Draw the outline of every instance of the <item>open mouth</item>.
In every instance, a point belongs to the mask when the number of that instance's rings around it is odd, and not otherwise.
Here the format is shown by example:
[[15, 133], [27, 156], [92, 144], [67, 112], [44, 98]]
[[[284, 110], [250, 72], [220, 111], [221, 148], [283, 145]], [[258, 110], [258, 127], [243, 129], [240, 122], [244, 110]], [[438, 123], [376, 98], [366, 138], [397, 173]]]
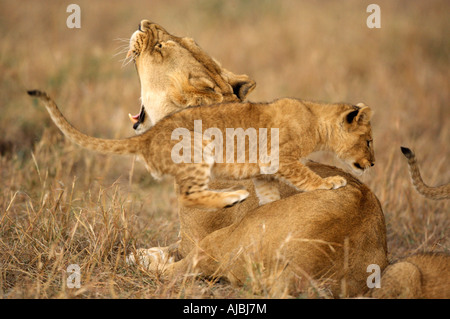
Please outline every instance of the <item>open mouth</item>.
[[370, 163], [370, 166], [368, 165], [364, 167], [359, 164], [360, 163], [355, 162], [354, 161], [353, 166], [354, 171], [357, 171], [362, 173], [363, 172], [364, 172], [371, 167], [374, 166], [374, 162]]
[[359, 163], [355, 162], [351, 163], [347, 162], [348, 167], [350, 168], [352, 172], [358, 176], [361, 176], [365, 171]]
[[133, 124], [133, 129], [135, 129], [136, 130], [140, 124], [144, 122], [145, 118], [145, 107], [142, 105], [140, 112], [136, 115], [134, 115], [128, 114], [128, 115], [130, 119]]

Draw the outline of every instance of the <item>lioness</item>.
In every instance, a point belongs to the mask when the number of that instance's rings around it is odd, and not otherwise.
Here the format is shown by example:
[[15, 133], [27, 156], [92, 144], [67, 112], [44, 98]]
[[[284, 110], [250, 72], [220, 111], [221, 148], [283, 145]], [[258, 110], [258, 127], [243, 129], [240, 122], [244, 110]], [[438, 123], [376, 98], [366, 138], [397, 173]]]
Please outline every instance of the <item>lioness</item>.
[[[195, 218], [201, 218], [200, 212], [193, 217], [187, 215], [194, 210], [180, 211], [181, 224], [188, 232], [185, 237], [207, 230], [206, 223], [211, 228], [228, 224], [230, 225], [211, 232], [195, 243], [195, 247], [183, 258], [176, 262], [157, 254], [155, 250], [138, 250], [137, 255], [139, 261], [149, 269], [171, 275], [193, 272], [209, 277], [224, 277], [235, 284], [242, 285], [248, 283], [249, 279], [266, 281], [265, 287], [272, 296], [281, 296], [283, 292], [296, 293], [304, 291], [311, 285], [320, 290], [331, 292], [332, 297], [361, 295], [367, 289], [368, 265], [377, 264], [382, 271], [387, 265], [386, 252], [385, 223], [380, 204], [377, 199], [367, 187], [351, 175], [336, 168], [313, 162], [307, 162], [307, 166], [322, 177], [340, 175], [348, 181], [347, 186], [333, 191], [319, 190], [312, 192], [299, 193], [246, 212], [243, 217], [234, 221], [227, 214], [228, 209], [220, 211], [220, 215], [213, 217], [211, 212], [203, 218], [201, 225], [196, 225]], [[129, 255], [129, 262], [136, 262], [136, 255]], [[220, 220], [214, 226], [214, 220]], [[282, 194], [288, 193], [284, 189]]]
[[[280, 99], [271, 103], [226, 103], [188, 108], [165, 117], [143, 134], [131, 138], [115, 140], [94, 138], [77, 131], [63, 116], [55, 103], [43, 91], [28, 91], [29, 95], [39, 98], [43, 101], [54, 122], [67, 137], [78, 145], [89, 149], [106, 153], [133, 154], [141, 157], [152, 176], [158, 179], [164, 175], [172, 175], [179, 185], [179, 196], [184, 206], [193, 208], [218, 209], [232, 206], [246, 199], [249, 194], [246, 190], [210, 190], [207, 185], [212, 177], [232, 179], [262, 178], [268, 174], [267, 163], [260, 157], [256, 156], [256, 143], [239, 151], [244, 155], [253, 152], [255, 156], [253, 163], [246, 161], [245, 155], [241, 164], [234, 163], [234, 151], [229, 162], [229, 138], [234, 145], [234, 134], [226, 137], [227, 152], [218, 149], [224, 145], [214, 144], [215, 157], [211, 152], [209, 140], [196, 142], [195, 133], [205, 135], [207, 130], [214, 128], [218, 132], [224, 132], [236, 126], [246, 131], [253, 128], [257, 140], [267, 143], [268, 139], [260, 133], [261, 128], [276, 129], [278, 138], [276, 150], [270, 157], [276, 157], [276, 165], [270, 175], [291, 185], [299, 191], [308, 191], [322, 189], [336, 189], [346, 185], [346, 179], [341, 176], [320, 177], [299, 161], [310, 153], [319, 150], [330, 150], [349, 163], [356, 170], [364, 170], [374, 165], [374, 156], [370, 120], [372, 113], [371, 109], [365, 105], [355, 106], [347, 104], [321, 104], [291, 99]], [[183, 150], [188, 159], [182, 162], [174, 160], [174, 151], [177, 145], [185, 141], [189, 139]], [[179, 130], [184, 133], [183, 140], [179, 143], [173, 134]], [[201, 121], [202, 127], [196, 127], [196, 121]], [[194, 149], [194, 159], [191, 158], [191, 149]]]

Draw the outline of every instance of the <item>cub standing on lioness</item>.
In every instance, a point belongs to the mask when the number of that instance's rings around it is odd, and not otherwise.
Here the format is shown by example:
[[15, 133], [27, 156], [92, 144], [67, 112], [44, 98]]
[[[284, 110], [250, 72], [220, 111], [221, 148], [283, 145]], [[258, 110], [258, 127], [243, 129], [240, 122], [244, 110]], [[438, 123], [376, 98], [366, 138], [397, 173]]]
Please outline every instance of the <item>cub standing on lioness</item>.
[[221, 164], [210, 154], [203, 152], [203, 161], [196, 163], [175, 163], [172, 158], [172, 150], [178, 142], [172, 139], [172, 133], [179, 128], [184, 128], [194, 134], [194, 120], [201, 120], [204, 129], [213, 127], [225, 133], [226, 128], [236, 127], [245, 129], [258, 127], [279, 129], [279, 169], [272, 176], [288, 183], [300, 191], [309, 191], [319, 189], [335, 189], [346, 185], [347, 181], [341, 176], [333, 176], [322, 178], [300, 162], [300, 159], [317, 150], [330, 150], [352, 167], [356, 171], [362, 171], [374, 165], [374, 156], [370, 120], [372, 113], [370, 108], [362, 104], [356, 106], [348, 104], [322, 104], [292, 99], [282, 99], [269, 103], [231, 103], [187, 108], [162, 119], [146, 132], [141, 135], [125, 139], [112, 140], [95, 138], [85, 135], [70, 125], [47, 94], [39, 91], [28, 91], [29, 95], [40, 98], [45, 104], [53, 120], [63, 133], [74, 142], [85, 148], [102, 152], [121, 154], [136, 154], [142, 158], [151, 174], [157, 178], [167, 175], [172, 175], [180, 186], [181, 201], [185, 206], [206, 209], [218, 209], [231, 206], [245, 200], [249, 194], [246, 190], [212, 190], [207, 187], [211, 177], [234, 179], [263, 178], [261, 171], [267, 165], [258, 159], [257, 163], [227, 163], [224, 158]]
[[[323, 283], [333, 296], [355, 296], [367, 290], [367, 264], [378, 264], [382, 271], [387, 265], [386, 228], [381, 204], [369, 188], [354, 177], [335, 167], [307, 161], [306, 166], [322, 177], [341, 175], [347, 180], [347, 185], [335, 191], [319, 191], [299, 193], [285, 183], [279, 182], [281, 200], [258, 207], [259, 194], [254, 194], [252, 181], [244, 180], [239, 181], [252, 193], [243, 204], [213, 212], [178, 206], [180, 240], [165, 247], [139, 248], [128, 255], [127, 260], [130, 264], [136, 263], [152, 269], [170, 265], [185, 278], [185, 274], [199, 273], [203, 276], [228, 278], [235, 284], [245, 284], [262, 280], [248, 272], [250, 260], [254, 266], [254, 258], [244, 258], [249, 247], [253, 247], [256, 239], [258, 257], [264, 267], [260, 275], [271, 280], [267, 288], [271, 296], [285, 296], [286, 287], [292, 295], [309, 290], [312, 283], [314, 290]], [[196, 105], [244, 101], [255, 86], [255, 82], [245, 74], [235, 74], [225, 69], [195, 43], [193, 39], [171, 35], [160, 25], [143, 20], [130, 40], [130, 60], [134, 59], [141, 86], [141, 100], [146, 108], [141, 107], [140, 113], [133, 122], [133, 126], [139, 135], [174, 110]], [[210, 183], [211, 188], [220, 189], [235, 187], [236, 181], [215, 180]], [[286, 265], [279, 273], [279, 257], [285, 257]], [[179, 80], [176, 86], [172, 85], [174, 79], [184, 79], [180, 90]], [[299, 285], [298, 279], [307, 278], [305, 285]], [[171, 46], [163, 47], [169, 40], [173, 41]], [[206, 252], [199, 257], [198, 248]], [[217, 268], [224, 263], [227, 267]]]
[[[378, 264], [383, 271], [387, 264], [386, 228], [382, 208], [378, 200], [369, 188], [352, 176], [335, 167], [307, 161], [306, 166], [322, 177], [341, 175], [347, 179], [347, 185], [335, 191], [319, 191], [299, 193], [283, 182], [276, 183], [279, 199], [269, 205], [257, 206], [269, 200], [275, 200], [274, 196], [266, 197], [254, 192], [252, 180], [238, 181], [252, 193], [242, 204], [212, 212], [179, 206], [178, 214], [180, 223], [179, 232], [180, 240], [166, 247], [139, 248], [128, 256], [126, 261], [160, 269], [162, 265], [172, 265], [182, 274], [191, 274], [197, 270], [204, 276], [232, 277], [234, 283], [249, 283], [249, 278], [260, 283], [260, 277], [254, 278], [245, 270], [249, 268], [244, 256], [246, 247], [251, 247], [256, 238], [259, 244], [258, 255], [262, 257], [264, 268], [260, 275], [275, 279], [277, 287], [270, 283], [270, 296], [282, 296], [274, 291], [285, 291], [286, 286], [292, 288], [291, 294], [306, 291], [307, 287], [297, 286], [298, 280], [306, 275], [317, 288], [317, 282], [332, 283], [330, 289], [334, 296], [354, 296], [367, 290], [367, 264]], [[135, 63], [141, 87], [141, 101], [146, 107], [141, 107], [139, 114], [132, 119], [135, 131], [140, 134], [174, 111], [190, 106], [244, 101], [255, 87], [255, 82], [246, 74], [235, 74], [225, 69], [190, 38], [174, 36], [157, 24], [143, 19], [131, 37], [129, 57]], [[236, 186], [236, 181], [217, 180], [210, 182], [210, 188], [222, 189]], [[288, 264], [279, 278], [277, 268], [280, 253], [286, 256]], [[253, 58], [240, 46], [236, 46], [235, 52]], [[198, 248], [206, 250], [203, 260], [197, 253]], [[228, 255], [235, 261], [230, 272]], [[215, 266], [225, 263], [227, 268], [219, 269]], [[286, 244], [286, 237], [294, 239]], [[173, 41], [170, 46], [165, 46], [169, 40]], [[235, 259], [240, 253], [241, 259]]]

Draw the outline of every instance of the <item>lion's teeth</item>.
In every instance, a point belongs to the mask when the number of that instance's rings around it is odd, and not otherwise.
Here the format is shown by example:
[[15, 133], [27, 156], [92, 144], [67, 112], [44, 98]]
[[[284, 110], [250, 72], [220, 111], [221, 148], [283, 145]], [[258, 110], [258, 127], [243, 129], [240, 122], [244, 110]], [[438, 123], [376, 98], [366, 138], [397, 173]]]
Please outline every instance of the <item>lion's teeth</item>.
[[128, 115], [130, 119], [132, 122], [133, 123], [135, 123], [139, 121], [136, 119], [129, 113]]

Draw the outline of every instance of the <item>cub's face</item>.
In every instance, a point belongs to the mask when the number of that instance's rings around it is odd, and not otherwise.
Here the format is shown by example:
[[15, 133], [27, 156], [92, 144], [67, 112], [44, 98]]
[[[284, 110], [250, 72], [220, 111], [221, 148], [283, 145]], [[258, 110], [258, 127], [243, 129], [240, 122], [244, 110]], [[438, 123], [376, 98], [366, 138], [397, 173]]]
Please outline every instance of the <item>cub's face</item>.
[[353, 171], [355, 173], [359, 175], [375, 164], [375, 160], [371, 125], [370, 120], [373, 111], [362, 103], [359, 103], [351, 109], [344, 112], [340, 120], [340, 126], [342, 129], [340, 134], [336, 134], [336, 154], [349, 165]]
[[[127, 57], [135, 62], [141, 85], [141, 100], [142, 104], [140, 112], [136, 116], [129, 115], [136, 133], [141, 133], [147, 130], [162, 118], [185, 107], [193, 105], [191, 101], [174, 98], [174, 95], [180, 96], [185, 88], [189, 88], [190, 92], [214, 92], [219, 98], [217, 102], [226, 101], [242, 101], [255, 86], [255, 82], [245, 75], [237, 75], [221, 67], [219, 63], [206, 54], [192, 39], [173, 36], [160, 26], [147, 20], [143, 20], [130, 38], [130, 45]], [[196, 99], [196, 105], [209, 104], [207, 100]], [[176, 84], [180, 82], [188, 84], [183, 86]]]

